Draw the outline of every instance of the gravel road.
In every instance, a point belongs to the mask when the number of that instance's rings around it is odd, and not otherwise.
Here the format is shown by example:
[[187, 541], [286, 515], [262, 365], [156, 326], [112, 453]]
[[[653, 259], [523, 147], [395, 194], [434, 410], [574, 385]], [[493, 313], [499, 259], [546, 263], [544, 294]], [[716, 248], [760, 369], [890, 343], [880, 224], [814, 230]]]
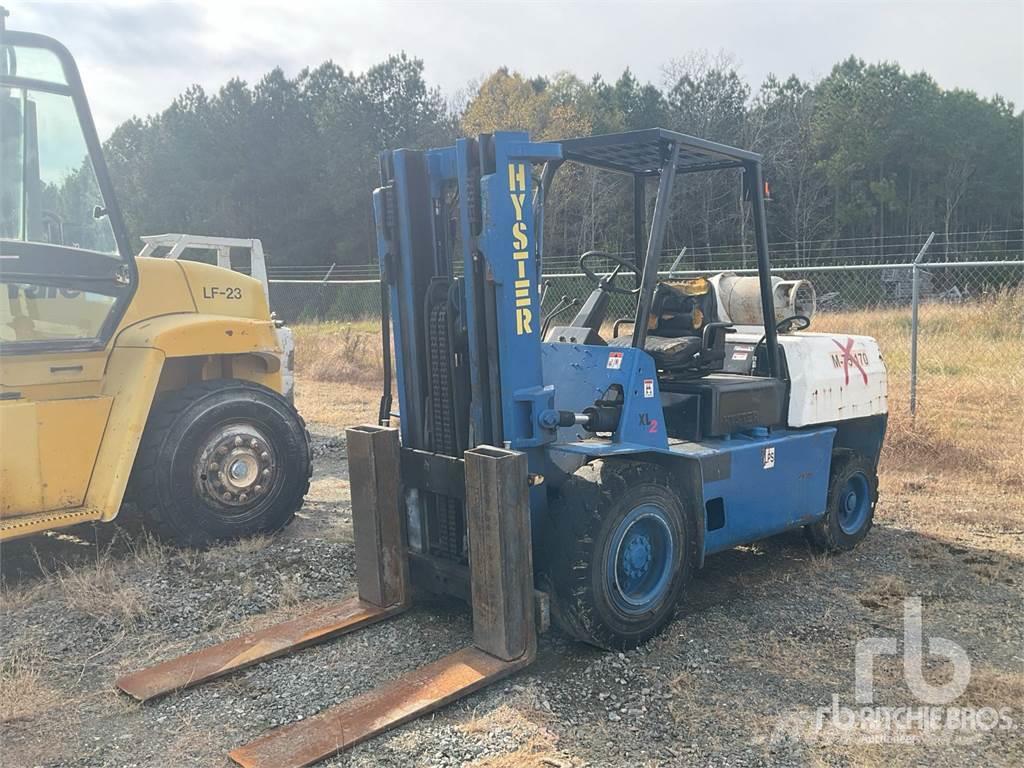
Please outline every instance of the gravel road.
[[[635, 653], [607, 654], [569, 641], [554, 630], [541, 637], [538, 662], [521, 673], [433, 715], [356, 748], [324, 766], [526, 766], [995, 765], [1024, 765], [1020, 727], [1024, 727], [1024, 598], [1024, 547], [1018, 534], [962, 527], [937, 533], [927, 517], [937, 504], [968, 504], [951, 489], [919, 488], [915, 480], [886, 475], [876, 529], [858, 551], [835, 559], [814, 556], [796, 534], [715, 556], [695, 579], [669, 631]], [[315, 425], [316, 476], [301, 518], [280, 536], [196, 553], [160, 548], [133, 527], [79, 527], [66, 534], [17, 541], [3, 546], [3, 659], [0, 675], [1, 764], [7, 766], [142, 767], [228, 765], [224, 752], [272, 727], [303, 718], [466, 644], [472, 636], [468, 610], [456, 601], [430, 601], [389, 622], [147, 705], [135, 704], [112, 689], [113, 678], [133, 669], [299, 613], [351, 593], [355, 587], [345, 447], [341, 431]], [[972, 707], [1013, 707], [1017, 731], [997, 729], [910, 744], [876, 744], [813, 728], [817, 708], [853, 704], [854, 644], [865, 637], [902, 637], [904, 596], [922, 596], [925, 634], [950, 639], [965, 647], [973, 663], [971, 684], [957, 704]], [[898, 658], [881, 659], [875, 670], [875, 704], [913, 706]], [[936, 681], [949, 673], [940, 657], [926, 656], [925, 676]]]

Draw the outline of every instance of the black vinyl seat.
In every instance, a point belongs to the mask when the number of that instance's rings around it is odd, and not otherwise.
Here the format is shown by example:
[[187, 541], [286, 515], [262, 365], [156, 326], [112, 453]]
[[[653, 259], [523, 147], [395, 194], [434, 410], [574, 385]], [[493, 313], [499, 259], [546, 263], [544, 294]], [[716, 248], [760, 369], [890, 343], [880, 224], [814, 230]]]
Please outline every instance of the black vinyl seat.
[[[724, 363], [724, 338], [727, 324], [717, 321], [716, 299], [712, 285], [706, 278], [659, 282], [654, 291], [644, 350], [652, 357], [659, 372], [668, 377], [694, 378], [721, 369]], [[632, 341], [631, 336], [613, 338], [608, 345], [613, 347], [629, 347]]]
[[[701, 349], [702, 341], [699, 336], [681, 336], [673, 338], [652, 335], [648, 334], [644, 346], [644, 350], [651, 355], [659, 369], [669, 371], [680, 368], [691, 361]], [[608, 347], [629, 347], [631, 343], [631, 336], [620, 336], [610, 341]]]

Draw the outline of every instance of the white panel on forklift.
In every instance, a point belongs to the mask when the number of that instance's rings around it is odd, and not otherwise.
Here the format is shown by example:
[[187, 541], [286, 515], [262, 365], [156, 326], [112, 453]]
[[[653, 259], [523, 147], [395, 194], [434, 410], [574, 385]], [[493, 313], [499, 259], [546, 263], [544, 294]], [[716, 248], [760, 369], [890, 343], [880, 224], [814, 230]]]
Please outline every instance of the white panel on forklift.
[[[887, 375], [880, 349], [875, 339], [867, 336], [798, 332], [779, 335], [779, 344], [784, 350], [791, 384], [789, 397], [788, 426], [797, 427], [842, 421], [887, 413]], [[729, 336], [729, 343], [757, 343], [764, 331], [759, 328], [742, 327]]]

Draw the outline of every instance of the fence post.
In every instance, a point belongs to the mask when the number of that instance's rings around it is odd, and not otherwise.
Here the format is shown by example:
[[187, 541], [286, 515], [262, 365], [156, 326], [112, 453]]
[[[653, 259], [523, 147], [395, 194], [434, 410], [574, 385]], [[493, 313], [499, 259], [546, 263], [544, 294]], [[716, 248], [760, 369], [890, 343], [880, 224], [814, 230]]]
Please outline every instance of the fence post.
[[918, 333], [919, 329], [918, 316], [920, 294], [919, 285], [919, 264], [933, 241], [935, 233], [931, 232], [914, 260], [912, 264], [912, 302], [910, 368], [910, 410], [912, 421], [916, 416], [917, 365], [918, 347]]
[[326, 312], [323, 306], [326, 295], [326, 287], [337, 262], [331, 264], [325, 275], [320, 282], [316, 316], [318, 321], [325, 319]]

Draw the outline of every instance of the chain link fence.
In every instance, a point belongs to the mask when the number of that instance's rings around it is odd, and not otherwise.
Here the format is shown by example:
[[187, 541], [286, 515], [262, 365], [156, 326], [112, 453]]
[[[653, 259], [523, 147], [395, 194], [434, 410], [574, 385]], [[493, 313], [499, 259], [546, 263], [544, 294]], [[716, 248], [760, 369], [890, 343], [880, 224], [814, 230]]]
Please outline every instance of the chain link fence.
[[355, 322], [369, 320], [379, 320], [381, 309], [380, 279], [332, 280], [303, 280], [270, 278], [270, 308], [289, 325], [331, 322]]
[[[900, 239], [854, 252], [847, 243], [814, 249], [808, 244], [773, 244], [773, 274], [785, 279], [807, 279], [815, 286], [818, 310], [810, 330], [874, 336], [880, 342], [890, 376], [890, 403], [895, 409], [949, 411], [965, 416], [1009, 402], [1018, 409], [1024, 387], [1024, 262], [1020, 229], [984, 239], [977, 233], [951, 238], [928, 236]], [[319, 267], [322, 276], [282, 276], [282, 271], [273, 271], [270, 286], [271, 308], [290, 325], [314, 325], [380, 322], [380, 286], [375, 265], [362, 265], [340, 278], [336, 268]], [[558, 321], [568, 321], [594, 288], [592, 281], [578, 271], [575, 258], [547, 260], [542, 285], [544, 315], [559, 311]], [[753, 255], [732, 250], [686, 251], [664, 254], [659, 270], [664, 277], [686, 277], [721, 272], [755, 274]], [[635, 298], [616, 294], [610, 304], [609, 319], [634, 316]], [[613, 267], [597, 259], [594, 270], [604, 273]], [[633, 275], [623, 274], [618, 279], [631, 286]]]

